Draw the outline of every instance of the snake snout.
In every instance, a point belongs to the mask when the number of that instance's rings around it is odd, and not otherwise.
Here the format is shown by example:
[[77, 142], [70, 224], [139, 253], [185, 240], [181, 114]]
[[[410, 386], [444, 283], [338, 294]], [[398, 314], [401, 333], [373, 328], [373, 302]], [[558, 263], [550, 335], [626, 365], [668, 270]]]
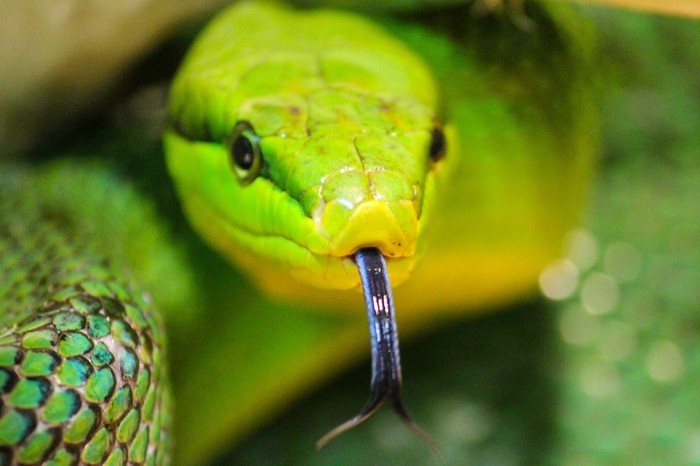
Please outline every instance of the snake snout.
[[334, 200], [326, 204], [320, 220], [325, 232], [329, 237], [329, 241], [331, 248], [331, 256], [350, 256], [360, 249], [370, 247], [378, 248], [385, 257], [394, 258], [414, 255], [418, 224], [413, 202], [408, 200], [388, 202], [373, 199], [351, 206], [341, 200]]
[[418, 232], [419, 204], [416, 200], [418, 191], [416, 184], [409, 176], [399, 171], [376, 167], [369, 169], [350, 168], [342, 169], [324, 178], [319, 190], [320, 203], [315, 206], [312, 216], [316, 229], [328, 242], [330, 255], [337, 257], [349, 257], [360, 249], [369, 247], [378, 248], [386, 258], [397, 258], [415, 255]]

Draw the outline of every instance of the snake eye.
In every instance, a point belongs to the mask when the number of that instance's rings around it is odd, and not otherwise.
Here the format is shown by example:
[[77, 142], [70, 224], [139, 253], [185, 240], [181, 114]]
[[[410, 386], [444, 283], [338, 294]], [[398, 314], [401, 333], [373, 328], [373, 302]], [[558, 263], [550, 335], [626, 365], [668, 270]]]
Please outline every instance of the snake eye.
[[228, 144], [228, 149], [233, 170], [237, 177], [240, 183], [244, 186], [252, 182], [259, 175], [262, 165], [262, 153], [260, 147], [260, 138], [255, 132], [252, 126], [246, 121], [241, 121], [236, 124]]
[[431, 132], [431, 138], [429, 150], [429, 155], [433, 162], [437, 162], [443, 158], [446, 152], [446, 140], [445, 135], [441, 127], [435, 125]]

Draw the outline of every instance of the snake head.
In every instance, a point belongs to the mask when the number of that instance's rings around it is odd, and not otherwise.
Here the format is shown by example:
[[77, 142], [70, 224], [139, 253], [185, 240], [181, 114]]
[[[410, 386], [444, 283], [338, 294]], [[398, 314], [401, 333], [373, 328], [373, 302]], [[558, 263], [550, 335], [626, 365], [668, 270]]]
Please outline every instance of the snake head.
[[[376, 247], [389, 261], [389, 270], [395, 285], [407, 279], [421, 246], [422, 228], [438, 158], [444, 153], [444, 137], [436, 121], [434, 82], [423, 62], [403, 45], [370, 24], [348, 15], [326, 12], [295, 16], [293, 21], [279, 18], [288, 11], [264, 5], [237, 6], [235, 20], [213, 22], [198, 41], [173, 84], [166, 144], [167, 161], [191, 222], [212, 245], [255, 274], [267, 279], [281, 270], [304, 282], [321, 288], [346, 289], [360, 286], [352, 255], [361, 248]], [[373, 37], [372, 47], [357, 48], [356, 37]], [[274, 16], [274, 28], [265, 24]]]

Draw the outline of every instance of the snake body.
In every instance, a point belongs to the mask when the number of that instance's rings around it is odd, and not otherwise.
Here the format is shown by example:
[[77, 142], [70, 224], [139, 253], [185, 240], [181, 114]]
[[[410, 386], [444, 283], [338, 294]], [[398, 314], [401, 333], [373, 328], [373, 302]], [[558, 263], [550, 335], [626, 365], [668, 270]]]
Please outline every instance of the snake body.
[[[173, 84], [165, 143], [168, 163], [189, 219], [207, 241], [253, 275], [262, 288], [288, 299], [357, 312], [359, 277], [352, 255], [363, 247], [378, 248], [386, 258], [395, 285], [399, 317], [409, 323], [430, 312], [470, 308], [511, 299], [530, 289], [541, 267], [558, 254], [563, 233], [574, 224], [595, 149], [590, 102], [576, 62], [589, 51], [577, 43], [578, 24], [564, 12], [556, 23], [538, 7], [532, 11], [540, 31], [532, 35], [507, 20], [465, 32], [466, 7], [431, 19], [442, 27], [434, 33], [416, 21], [385, 20], [385, 28], [354, 14], [328, 10], [298, 12], [273, 4], [245, 3], [222, 12], [194, 45]], [[138, 287], [121, 278], [125, 264], [93, 243], [94, 226], [85, 226], [84, 214], [55, 200], [56, 193], [23, 173], [3, 185], [0, 200], [0, 305], [7, 322], [0, 341], [0, 377], [2, 401], [0, 416], [0, 464], [165, 464], [169, 447], [169, 420], [162, 333]], [[492, 30], [507, 29], [513, 38], [503, 39]], [[554, 71], [542, 77], [542, 66]]]
[[[94, 218], [77, 217], [75, 209], [60, 200], [66, 184], [80, 181], [65, 167], [62, 175], [32, 175], [19, 170], [5, 170], [0, 188], [0, 250], [3, 260], [0, 284], [0, 310], [7, 322], [0, 337], [0, 464], [46, 464], [59, 465], [82, 464], [164, 464], [170, 444], [170, 406], [165, 363], [163, 330], [144, 294], [120, 267], [108, 262], [95, 243], [97, 225], [88, 226]], [[95, 177], [83, 179], [83, 193], [96, 197], [104, 180]], [[117, 192], [104, 191], [103, 202]]]

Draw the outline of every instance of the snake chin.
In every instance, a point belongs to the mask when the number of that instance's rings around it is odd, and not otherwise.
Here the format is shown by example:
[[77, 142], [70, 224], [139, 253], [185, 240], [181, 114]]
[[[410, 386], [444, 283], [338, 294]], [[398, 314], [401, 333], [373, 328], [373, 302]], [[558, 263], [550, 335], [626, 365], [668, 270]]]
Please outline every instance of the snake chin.
[[[359, 273], [353, 255], [338, 257], [325, 255], [308, 259], [313, 263], [317, 263], [320, 267], [308, 268], [310, 267], [295, 268], [261, 264], [258, 257], [256, 268], [245, 267], [251, 272], [257, 286], [266, 293], [284, 301], [298, 303], [320, 309], [354, 313], [358, 312], [358, 294], [362, 292]], [[416, 257], [386, 258], [387, 269], [391, 277], [392, 287], [399, 286], [408, 280], [416, 263]]]
[[[328, 290], [360, 289], [360, 280], [354, 256], [356, 251], [352, 251], [349, 255], [342, 256], [324, 255], [313, 255], [305, 267], [288, 269], [288, 275], [296, 281], [317, 288]], [[409, 278], [415, 265], [415, 256], [389, 257], [385, 255], [388, 271], [395, 286], [402, 284]]]

